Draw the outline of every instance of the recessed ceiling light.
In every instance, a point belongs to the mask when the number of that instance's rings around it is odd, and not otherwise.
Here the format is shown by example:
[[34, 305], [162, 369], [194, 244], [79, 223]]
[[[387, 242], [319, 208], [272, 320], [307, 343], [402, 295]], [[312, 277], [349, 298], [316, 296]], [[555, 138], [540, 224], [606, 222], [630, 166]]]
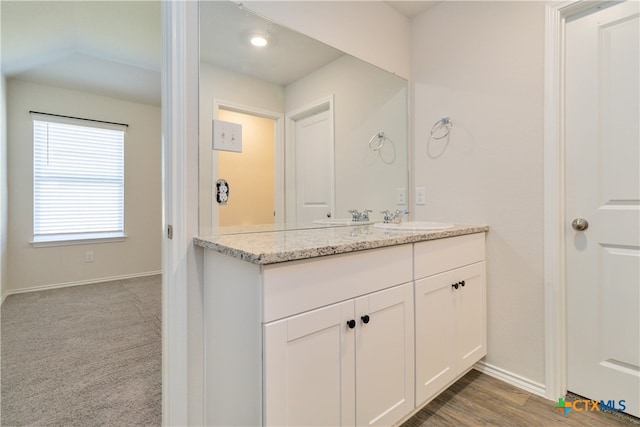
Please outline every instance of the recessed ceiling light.
[[257, 47], [263, 47], [267, 45], [268, 41], [266, 37], [261, 35], [253, 35], [250, 40], [252, 45], [256, 46]]

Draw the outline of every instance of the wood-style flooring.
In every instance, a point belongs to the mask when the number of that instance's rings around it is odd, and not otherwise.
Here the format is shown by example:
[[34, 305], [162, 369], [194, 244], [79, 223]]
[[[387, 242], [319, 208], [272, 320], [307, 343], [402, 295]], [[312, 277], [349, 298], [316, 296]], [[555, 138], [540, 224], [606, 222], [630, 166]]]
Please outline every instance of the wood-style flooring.
[[402, 425], [402, 427], [461, 426], [531, 426], [539, 427], [556, 426], [602, 427], [607, 426], [631, 426], [640, 425], [640, 419], [613, 413], [597, 412], [579, 412], [571, 411], [566, 415], [554, 408], [556, 403], [518, 388], [475, 370], [471, 371]]

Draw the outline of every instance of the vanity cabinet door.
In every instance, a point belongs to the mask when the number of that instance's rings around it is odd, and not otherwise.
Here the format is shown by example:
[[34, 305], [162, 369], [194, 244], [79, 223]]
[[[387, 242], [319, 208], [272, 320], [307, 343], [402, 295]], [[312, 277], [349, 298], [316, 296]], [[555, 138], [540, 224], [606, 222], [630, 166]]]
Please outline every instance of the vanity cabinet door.
[[451, 285], [456, 275], [449, 272], [419, 280], [415, 282], [415, 322], [416, 340], [415, 344], [416, 358], [416, 405], [421, 405], [434, 396], [454, 379], [456, 375], [455, 358], [455, 346], [454, 301], [454, 290]]
[[456, 364], [458, 375], [470, 368], [478, 361], [487, 354], [486, 329], [486, 286], [485, 261], [457, 270], [458, 276], [465, 284], [454, 291], [456, 309], [457, 343], [456, 355], [457, 359]]
[[445, 387], [486, 355], [486, 305], [485, 262], [480, 262], [415, 281], [416, 357], [416, 402], [419, 406], [434, 397]]
[[[266, 324], [264, 330], [264, 424], [275, 426], [294, 426], [311, 425], [342, 426], [355, 424], [355, 336], [357, 327], [354, 317], [354, 299], [336, 304]], [[353, 329], [347, 324], [352, 320]]]
[[280, 426], [322, 425], [326, 426], [391, 425], [398, 421], [414, 408], [413, 285], [409, 283], [266, 324], [264, 330], [264, 425]]
[[414, 367], [413, 288], [412, 283], [403, 285], [357, 298], [355, 304], [357, 326], [356, 333], [356, 426], [374, 426], [391, 425], [398, 421], [414, 408]]

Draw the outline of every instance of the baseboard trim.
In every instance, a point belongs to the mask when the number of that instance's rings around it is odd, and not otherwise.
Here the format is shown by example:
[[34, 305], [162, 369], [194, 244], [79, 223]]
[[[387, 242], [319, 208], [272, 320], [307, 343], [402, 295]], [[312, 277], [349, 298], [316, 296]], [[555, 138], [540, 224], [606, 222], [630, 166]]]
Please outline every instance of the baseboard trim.
[[526, 391], [544, 398], [549, 399], [546, 395], [546, 386], [506, 370], [487, 363], [483, 361], [479, 361], [474, 366], [475, 369], [485, 374], [493, 377]]
[[123, 280], [144, 277], [162, 274], [161, 270], [155, 271], [131, 274], [99, 278], [73, 282], [69, 282], [49, 285], [38, 286], [7, 291], [2, 297], [0, 301], [0, 305], [5, 302], [6, 297], [11, 295], [25, 293], [48, 290], [77, 286], [100, 283], [119, 280]]

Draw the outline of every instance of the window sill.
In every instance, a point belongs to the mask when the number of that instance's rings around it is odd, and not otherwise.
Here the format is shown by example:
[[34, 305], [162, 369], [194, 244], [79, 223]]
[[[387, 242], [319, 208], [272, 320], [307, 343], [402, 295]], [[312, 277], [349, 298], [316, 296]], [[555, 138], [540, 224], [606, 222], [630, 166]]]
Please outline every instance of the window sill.
[[127, 236], [123, 234], [105, 236], [101, 236], [98, 234], [89, 234], [82, 236], [66, 235], [50, 236], [45, 238], [41, 237], [30, 242], [33, 247], [47, 247], [60, 246], [79, 245], [104, 243], [121, 242], [126, 240]]

